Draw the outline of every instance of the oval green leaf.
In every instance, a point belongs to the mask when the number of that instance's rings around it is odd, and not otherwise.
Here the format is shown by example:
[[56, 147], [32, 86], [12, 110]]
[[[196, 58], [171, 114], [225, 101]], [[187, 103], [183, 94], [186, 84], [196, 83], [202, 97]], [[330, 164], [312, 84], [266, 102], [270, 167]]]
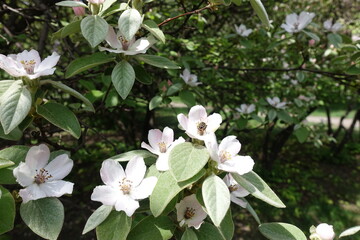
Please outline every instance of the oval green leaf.
[[95, 15], [91, 15], [86, 17], [81, 21], [81, 30], [82, 34], [84, 37], [89, 43], [93, 49], [95, 47], [102, 42], [105, 38], [107, 34], [108, 30], [108, 24], [104, 19], [99, 16]]
[[0, 235], [13, 229], [15, 217], [15, 202], [10, 192], [6, 189], [1, 186], [0, 187]]
[[142, 21], [142, 17], [140, 13], [135, 9], [131, 9], [125, 10], [120, 16], [118, 20], [118, 24], [119, 30], [124, 37], [128, 40], [131, 40], [135, 35], [139, 29], [141, 25]]
[[346, 236], [350, 236], [355, 234], [360, 231], [360, 226], [356, 226], [351, 228], [350, 228], [342, 232], [339, 236], [339, 238], [345, 237]]
[[0, 184], [15, 184], [17, 183], [14, 176], [13, 175], [13, 170], [20, 162], [25, 160], [25, 157], [29, 149], [29, 147], [25, 146], [11, 146], [0, 151], [0, 159], [15, 163], [15, 165], [12, 165], [5, 168], [0, 169]]
[[90, 231], [94, 229], [104, 221], [109, 215], [113, 208], [113, 206], [108, 206], [102, 205], [94, 212], [92, 214], [89, 218], [86, 223], [83, 231], [82, 234], [85, 234]]
[[170, 69], [181, 69], [181, 67], [179, 66], [174, 62], [164, 57], [154, 55], [150, 55], [143, 54], [135, 56], [135, 57], [138, 61], [142, 61], [148, 64], [159, 68]]
[[266, 27], [270, 27], [270, 24], [267, 12], [262, 3], [261, 0], [250, 0], [251, 5], [258, 16], [262, 22]]
[[255, 172], [251, 171], [251, 172], [241, 175], [233, 173], [231, 175], [233, 176], [237, 183], [238, 183], [248, 191], [255, 197], [275, 207], [279, 208], [283, 208], [287, 207], [284, 204], [268, 185], [262, 180], [260, 176], [258, 176]]
[[130, 92], [134, 84], [135, 80], [135, 72], [133, 68], [127, 61], [123, 60], [122, 62], [118, 63], [115, 67], [112, 72], [111, 79], [114, 86], [116, 90], [121, 97], [123, 99], [127, 99], [126, 98]]
[[20, 207], [20, 213], [21, 217], [27, 226], [35, 233], [41, 237], [47, 239], [57, 239], [59, 235], [63, 225], [64, 219], [64, 208], [61, 202], [56, 198], [42, 198], [44, 199], [33, 200], [26, 203], [22, 203]]
[[98, 240], [126, 240], [131, 228], [131, 224], [132, 224], [131, 218], [126, 215], [124, 211], [112, 211], [105, 221], [100, 224], [96, 229], [96, 235]]
[[51, 123], [60, 128], [68, 132], [73, 136], [78, 139], [81, 135], [81, 128], [77, 118], [75, 114], [70, 110], [66, 107], [60, 104], [52, 102], [48, 102], [43, 105], [39, 105], [37, 108], [37, 113]]
[[196, 240], [198, 239], [196, 234], [191, 228], [187, 228], [183, 235], [182, 236], [181, 240]]
[[229, 208], [230, 204], [230, 193], [228, 188], [223, 180], [216, 175], [212, 175], [205, 179], [203, 183], [202, 189], [202, 193], [203, 199], [207, 212], [214, 224], [214, 225], [218, 227], [224, 218]]
[[147, 30], [159, 40], [163, 43], [165, 44], [165, 36], [162, 30], [160, 30], [158, 26], [154, 21], [150, 20], [147, 20], [143, 22], [142, 27], [146, 29]]
[[306, 236], [304, 234], [300, 229], [293, 225], [285, 223], [264, 223], [259, 226], [259, 231], [266, 237], [271, 240], [307, 240]]
[[174, 147], [170, 153], [169, 158], [169, 165], [171, 173], [178, 182], [184, 181], [191, 178], [199, 172], [207, 163], [209, 158], [209, 154], [207, 150], [204, 146], [196, 145], [191, 143], [187, 142], [186, 143], [182, 143]]

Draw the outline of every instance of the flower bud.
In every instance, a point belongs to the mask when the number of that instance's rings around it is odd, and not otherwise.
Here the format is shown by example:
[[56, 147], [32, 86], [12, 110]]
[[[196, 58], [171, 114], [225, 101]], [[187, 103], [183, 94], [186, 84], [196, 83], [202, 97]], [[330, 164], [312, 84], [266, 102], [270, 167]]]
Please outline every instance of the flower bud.
[[[72, 7], [73, 10], [75, 15], [78, 16], [84, 16], [85, 14], [85, 8], [83, 7]], [[79, 0], [72, 0], [74, 1], [78, 1], [82, 2]]]
[[332, 225], [329, 225], [325, 223], [321, 223], [316, 227], [316, 231], [317, 235], [322, 239], [320, 240], [333, 240], [335, 237], [335, 233]]

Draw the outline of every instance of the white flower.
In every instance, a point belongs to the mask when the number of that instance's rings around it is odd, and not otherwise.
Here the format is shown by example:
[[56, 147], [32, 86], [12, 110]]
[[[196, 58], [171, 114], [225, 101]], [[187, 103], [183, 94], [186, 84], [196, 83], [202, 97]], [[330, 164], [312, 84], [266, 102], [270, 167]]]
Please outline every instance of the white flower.
[[280, 99], [277, 97], [271, 98], [267, 97], [266, 99], [269, 104], [275, 108], [280, 109], [284, 109], [286, 104], [288, 103], [284, 102], [280, 102]]
[[109, 26], [109, 29], [105, 40], [113, 49], [103, 47], [99, 47], [100, 52], [101, 51], [107, 51], [117, 53], [123, 53], [126, 55], [134, 55], [144, 53], [156, 42], [154, 38], [152, 37], [145, 38], [145, 37], [139, 39], [135, 41], [135, 37], [134, 37], [130, 40], [125, 39], [122, 35], [120, 31], [116, 34], [113, 28], [114, 27]]
[[242, 24], [238, 26], [236, 25], [234, 25], [236, 31], [238, 35], [243, 36], [241, 37], [246, 37], [250, 35], [251, 34], [253, 30], [251, 29], [247, 29], [245, 25], [243, 24]]
[[0, 54], [0, 68], [4, 70], [9, 74], [14, 77], [27, 77], [30, 79], [35, 79], [41, 76], [51, 75], [55, 72], [55, 67], [54, 67], [57, 63], [60, 57], [56, 52], [53, 52], [51, 56], [47, 57], [42, 62], [39, 53], [35, 50], [29, 50], [31, 51], [24, 50], [23, 52], [16, 55], [15, 54], [11, 54], [7, 56]]
[[196, 198], [195, 194], [186, 197], [176, 204], [177, 216], [177, 221], [180, 222], [180, 226], [182, 226], [186, 223], [188, 227], [194, 227], [195, 229], [199, 229], [205, 218], [206, 218], [207, 214], [203, 209], [202, 207]]
[[246, 208], [247, 204], [248, 203], [241, 199], [250, 194], [246, 189], [241, 186], [235, 181], [231, 175], [232, 174], [227, 174], [223, 179], [223, 180], [228, 187], [230, 192], [230, 200], [234, 203], [244, 208]]
[[296, 80], [290, 80], [290, 81], [293, 85], [297, 85], [298, 83], [298, 81]]
[[291, 14], [286, 16], [286, 24], [282, 24], [281, 27], [287, 31], [287, 32], [292, 33], [300, 32], [302, 30], [309, 24], [310, 24], [315, 15], [314, 13], [305, 12], [301, 12], [300, 15], [295, 14], [297, 13], [293, 13]]
[[202, 84], [201, 82], [198, 82], [197, 76], [194, 74], [190, 74], [190, 71], [188, 69], [184, 69], [183, 74], [180, 74], [180, 77], [184, 80], [186, 84], [193, 87]]
[[157, 178], [153, 176], [144, 179], [146, 168], [143, 158], [135, 155], [128, 163], [125, 172], [119, 162], [112, 160], [105, 160], [102, 164], [100, 172], [101, 179], [106, 185], [96, 186], [91, 196], [91, 200], [100, 202], [105, 205], [114, 206], [117, 211], [125, 211], [128, 217], [132, 216], [136, 209], [139, 208], [139, 202], [137, 201], [148, 197], [152, 192], [157, 182]]
[[255, 105], [253, 104], [242, 104], [241, 103], [240, 108], [236, 108], [237, 111], [244, 114], [249, 114], [255, 111]]
[[181, 126], [186, 132], [189, 137], [198, 139], [203, 141], [209, 138], [214, 138], [215, 136], [214, 132], [218, 129], [222, 121], [221, 115], [217, 113], [212, 114], [208, 117], [204, 106], [196, 105], [190, 109], [189, 113], [189, 117], [187, 117], [183, 114], [176, 115]]
[[168, 158], [171, 151], [175, 146], [181, 143], [185, 142], [185, 140], [181, 137], [174, 141], [174, 132], [171, 128], [165, 127], [162, 133], [159, 129], [153, 129], [149, 131], [148, 136], [149, 145], [144, 142], [141, 143], [141, 147], [146, 149], [155, 154], [159, 156], [156, 162], [156, 166], [157, 170], [161, 171], [165, 171], [169, 170]]
[[334, 33], [338, 31], [343, 27], [341, 23], [337, 22], [333, 24], [332, 23], [332, 19], [330, 19], [326, 21], [323, 24], [323, 25], [325, 29]]
[[218, 163], [217, 168], [224, 171], [233, 173], [237, 173], [241, 175], [249, 172], [253, 169], [254, 163], [253, 159], [249, 156], [241, 156], [237, 155], [241, 148], [241, 144], [236, 138], [236, 136], [228, 136], [223, 139], [219, 146], [216, 141], [207, 141], [206, 146], [209, 152], [212, 159]]
[[59, 197], [65, 194], [71, 194], [73, 190], [73, 183], [61, 180], [62, 179], [69, 174], [73, 166], [73, 162], [66, 153], [58, 156], [48, 163], [50, 155], [49, 148], [44, 144], [37, 146], [31, 147], [26, 155], [25, 162], [20, 162], [19, 166], [14, 169], [13, 173], [18, 183], [26, 189], [20, 189], [19, 194], [25, 203], [31, 200], [35, 200], [48, 197]]
[[316, 233], [321, 239], [322, 240], [333, 240], [335, 237], [335, 233], [332, 225], [329, 225], [325, 223], [320, 223], [316, 228]]

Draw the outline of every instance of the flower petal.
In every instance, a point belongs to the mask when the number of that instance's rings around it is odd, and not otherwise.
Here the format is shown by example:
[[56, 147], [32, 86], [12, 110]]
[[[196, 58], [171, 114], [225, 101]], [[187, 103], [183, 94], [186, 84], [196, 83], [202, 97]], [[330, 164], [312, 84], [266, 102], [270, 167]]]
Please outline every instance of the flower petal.
[[152, 43], [151, 41], [150, 41], [146, 38], [141, 38], [137, 40], [130, 46], [129, 47], [127, 51], [126, 50], [126, 55], [135, 55], [141, 53], [146, 53], [147, 50], [151, 47]]
[[67, 181], [60, 180], [56, 180], [54, 181], [50, 181], [39, 185], [39, 188], [45, 193], [47, 197], [59, 197], [65, 194], [72, 194], [73, 190], [73, 185], [75, 184]]
[[113, 27], [109, 26], [108, 32], [106, 37], [105, 39], [106, 41], [112, 48], [117, 49], [122, 49], [122, 45], [118, 39], [117, 34], [115, 32]]
[[241, 148], [241, 144], [240, 143], [236, 138], [236, 136], [227, 136], [229, 137], [225, 137], [221, 142], [219, 146], [219, 152], [224, 151], [229, 152], [232, 157], [237, 155], [239, 152]]
[[180, 125], [182, 128], [182, 129], [186, 131], [188, 128], [188, 119], [185, 115], [181, 113], [182, 114], [178, 114], [177, 117], [178, 120]]
[[145, 178], [140, 184], [140, 185], [135, 188], [131, 193], [131, 197], [138, 200], [146, 198], [150, 196], [156, 184], [158, 179], [154, 176], [150, 176], [152, 177]]
[[125, 173], [122, 167], [117, 161], [108, 159], [108, 160], [103, 161], [102, 166], [100, 170], [100, 175], [103, 182], [107, 185], [115, 187], [118, 187], [119, 185], [120, 180], [124, 178], [125, 177]]
[[165, 171], [169, 170], [169, 165], [168, 161], [169, 155], [168, 153], [160, 153], [159, 156], [156, 161], [156, 169], [159, 171]]
[[4, 70], [10, 75], [16, 77], [24, 76], [28, 74], [26, 73], [25, 69], [21, 66], [20, 68], [17, 63], [13, 58], [4, 56], [5, 55], [0, 54], [0, 68]]
[[206, 131], [209, 132], [214, 132], [219, 128], [221, 123], [222, 123], [222, 119], [221, 115], [217, 113], [212, 113], [207, 119], [207, 126]]
[[252, 171], [254, 164], [254, 163], [253, 159], [249, 156], [237, 156], [229, 160], [225, 161], [225, 162], [218, 165], [218, 169], [223, 170], [229, 172], [237, 173], [241, 175], [242, 175], [251, 171]]
[[173, 129], [169, 128], [170, 127], [165, 127], [162, 134], [162, 142], [164, 142], [167, 146], [174, 142], [174, 133]]
[[293, 13], [286, 16], [286, 24], [291, 26], [295, 25], [298, 21], [298, 15], [295, 13]]
[[41, 144], [38, 146], [34, 146], [30, 148], [26, 156], [25, 160], [25, 164], [27, 164], [31, 170], [38, 170], [45, 167], [49, 159], [50, 155], [50, 151], [46, 144]]
[[33, 184], [23, 189], [22, 188], [19, 192], [20, 197], [23, 199], [23, 203], [25, 203], [31, 200], [35, 200], [43, 198], [47, 197], [46, 196], [45, 192], [42, 191], [37, 184]]
[[128, 195], [123, 195], [116, 201], [115, 208], [118, 211], [125, 211], [126, 215], [130, 217], [132, 216], [137, 208], [139, 208], [139, 202], [133, 199]]
[[99, 50], [102, 51], [106, 51], [116, 53], [122, 53], [127, 52], [121, 49], [112, 49], [103, 47], [99, 47]]
[[52, 176], [51, 180], [52, 179], [58, 180], [62, 179], [70, 173], [72, 169], [73, 165], [73, 160], [71, 160], [67, 154], [63, 154], [58, 156], [49, 163], [45, 168]]
[[29, 167], [28, 165], [22, 162], [20, 162], [19, 166], [14, 169], [13, 172], [14, 177], [15, 175], [16, 180], [21, 186], [26, 187], [34, 183], [34, 177], [36, 174], [35, 170], [30, 168]]
[[29, 51], [25, 50], [21, 53], [17, 54], [17, 59], [16, 57], [17, 62], [26, 61], [31, 61], [31, 60], [35, 61], [35, 66], [33, 67], [37, 68], [37, 66], [41, 63], [41, 59], [39, 55], [38, 51], [32, 49], [32, 50]]
[[[55, 52], [53, 52], [51, 56], [49, 56], [42, 61], [38, 66], [38, 67], [34, 69], [35, 71], [33, 72], [37, 73], [40, 72], [44, 72], [46, 70], [52, 69], [57, 63], [59, 61], [60, 55]], [[52, 71], [51, 75], [53, 73]], [[47, 73], [49, 72], [45, 72]], [[49, 74], [45, 74], [47, 75]]]
[[191, 108], [189, 112], [189, 122], [193, 124], [194, 123], [205, 121], [207, 117], [206, 109], [202, 106], [200, 105], [196, 105]]
[[146, 166], [142, 157], [136, 156], [135, 155], [128, 163], [125, 172], [126, 173], [126, 177], [127, 179], [132, 181], [133, 183], [133, 185], [131, 186], [135, 187], [139, 185], [143, 179], [146, 171]]
[[246, 202], [241, 199], [234, 197], [236, 196], [230, 195], [230, 200], [234, 203], [238, 205], [243, 208], [246, 208], [247, 204], [247, 202]]
[[159, 143], [162, 142], [163, 134], [159, 129], [151, 129], [148, 134], [148, 138], [150, 146], [154, 149], [154, 150], [159, 151]]
[[118, 198], [120, 198], [122, 194], [121, 195], [120, 189], [116, 190], [116, 189], [110, 186], [106, 186], [102, 185], [103, 186], [99, 186], [95, 187], [91, 196], [91, 200], [94, 201], [98, 201], [105, 205], [110, 206], [115, 206], [116, 202], [117, 202]]
[[157, 150], [151, 147], [151, 146], [144, 142], [142, 142], [141, 145], [141, 147], [146, 149], [153, 153], [154, 154], [159, 155], [160, 153], [159, 149], [157, 149]]

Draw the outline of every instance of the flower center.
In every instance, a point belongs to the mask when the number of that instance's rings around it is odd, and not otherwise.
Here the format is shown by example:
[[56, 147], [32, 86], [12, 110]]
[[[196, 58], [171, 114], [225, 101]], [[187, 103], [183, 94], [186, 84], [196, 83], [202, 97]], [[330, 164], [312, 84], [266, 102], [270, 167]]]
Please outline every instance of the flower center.
[[295, 22], [297, 23], [294, 23], [293, 28], [294, 26], [294, 30], [298, 30], [299, 22]]
[[42, 168], [40, 170], [36, 170], [36, 176], [35, 174], [34, 179], [35, 183], [40, 184], [45, 183], [48, 179], [52, 178], [52, 175], [50, 174], [49, 173], [46, 169]]
[[21, 60], [20, 62], [28, 74], [34, 74], [34, 70], [36, 62], [35, 60], [28, 60], [30, 61], [25, 60]]
[[166, 144], [164, 142], [160, 142], [159, 144], [158, 142], [159, 149], [161, 153], [165, 153], [167, 150]]
[[197, 124], [197, 127], [198, 133], [200, 136], [204, 135], [204, 134], [206, 130], [207, 126], [205, 122], [201, 122]]
[[228, 160], [231, 159], [231, 154], [228, 152], [224, 150], [221, 150], [219, 156], [221, 164], [222, 163], [223, 163]]
[[129, 45], [129, 41], [124, 38], [123, 36], [119, 36], [118, 38], [122, 45], [123, 49], [124, 50], [128, 50]]
[[124, 177], [121, 181], [120, 184], [120, 189], [123, 193], [125, 195], [129, 194], [131, 190], [132, 186], [132, 181], [129, 180]]
[[228, 188], [230, 192], [232, 192], [238, 190], [238, 186], [234, 184], [235, 185], [230, 185]]
[[195, 210], [196, 209], [192, 208], [187, 207], [185, 212], [184, 217], [186, 219], [191, 219], [195, 214]]

